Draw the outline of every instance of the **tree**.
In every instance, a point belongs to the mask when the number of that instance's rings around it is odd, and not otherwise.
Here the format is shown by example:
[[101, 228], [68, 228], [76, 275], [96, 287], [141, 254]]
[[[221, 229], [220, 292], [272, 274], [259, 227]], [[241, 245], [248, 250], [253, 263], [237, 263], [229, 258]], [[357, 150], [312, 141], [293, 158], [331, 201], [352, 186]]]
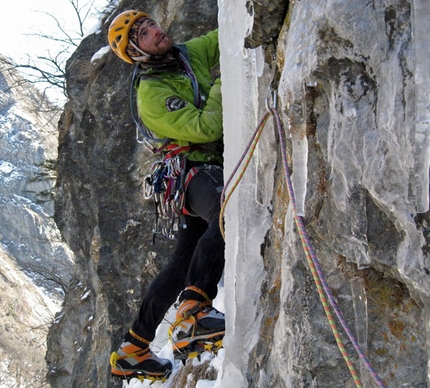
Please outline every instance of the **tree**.
[[[73, 28], [68, 30], [55, 14], [41, 11], [36, 11], [48, 17], [52, 22], [52, 33], [35, 32], [28, 35], [48, 42], [47, 47], [50, 47], [54, 41], [56, 48], [47, 50], [39, 55], [34, 56], [27, 55], [24, 61], [18, 62], [5, 58], [0, 58], [7, 66], [20, 70], [28, 81], [38, 86], [45, 93], [48, 89], [52, 89], [59, 91], [67, 98], [65, 73], [65, 66], [68, 59], [84, 37], [91, 16], [100, 15], [101, 11], [96, 9], [95, 5], [96, 0], [81, 1], [77, 0], [66, 0], [71, 11], [69, 20], [73, 20]], [[106, 0], [106, 4], [112, 3], [112, 0]]]

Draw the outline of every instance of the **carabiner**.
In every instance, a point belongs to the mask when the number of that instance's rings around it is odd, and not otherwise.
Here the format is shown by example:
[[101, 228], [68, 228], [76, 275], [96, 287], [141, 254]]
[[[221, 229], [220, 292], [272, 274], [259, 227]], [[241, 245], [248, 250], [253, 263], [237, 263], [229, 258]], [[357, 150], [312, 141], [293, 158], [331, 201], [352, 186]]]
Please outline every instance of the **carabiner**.
[[[272, 88], [272, 84], [271, 83], [268, 87], [267, 94], [265, 100], [265, 104], [267, 111], [270, 111], [277, 108], [277, 90]], [[272, 105], [269, 104], [272, 103]]]

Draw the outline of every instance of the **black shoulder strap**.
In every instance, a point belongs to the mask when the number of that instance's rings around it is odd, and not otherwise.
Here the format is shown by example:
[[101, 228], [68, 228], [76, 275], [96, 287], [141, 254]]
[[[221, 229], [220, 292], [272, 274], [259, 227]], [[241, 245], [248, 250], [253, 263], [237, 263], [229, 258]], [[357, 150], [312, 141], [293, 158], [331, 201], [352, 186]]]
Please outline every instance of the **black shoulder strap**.
[[[136, 63], [131, 80], [130, 85], [129, 97], [130, 107], [131, 114], [134, 122], [135, 122], [137, 131], [136, 135], [136, 139], [139, 143], [144, 144], [146, 148], [154, 154], [160, 152], [169, 139], [158, 139], [154, 138], [153, 134], [146, 126], [141, 119], [139, 115], [136, 110], [136, 100], [135, 92], [137, 84], [142, 77], [149, 78], [151, 77], [139, 71], [139, 63]], [[142, 140], [139, 139], [139, 132], [142, 137]], [[162, 147], [157, 145], [162, 142]]]
[[177, 47], [179, 51], [184, 57], [189, 63], [190, 61], [190, 57], [188, 49], [186, 45], [184, 44], [178, 44], [174, 46]]
[[194, 93], [194, 104], [199, 110], [202, 106], [202, 100], [197, 79], [192, 69], [190, 62], [190, 58], [188, 49], [185, 44], [175, 45], [179, 50], [179, 57], [182, 64], [187, 74], [191, 81]]

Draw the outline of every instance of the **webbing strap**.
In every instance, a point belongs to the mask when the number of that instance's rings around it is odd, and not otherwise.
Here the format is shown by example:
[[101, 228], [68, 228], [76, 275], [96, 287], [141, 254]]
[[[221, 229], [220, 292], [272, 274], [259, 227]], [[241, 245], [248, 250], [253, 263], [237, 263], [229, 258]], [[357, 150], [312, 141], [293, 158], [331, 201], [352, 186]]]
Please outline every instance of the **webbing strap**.
[[[185, 177], [183, 187], [183, 191], [184, 195], [185, 195], [188, 185], [192, 178], [198, 173], [201, 168], [199, 168], [200, 166], [198, 167], [194, 167], [189, 170]], [[182, 209], [182, 213], [185, 215], [193, 215], [186, 209], [185, 204], [185, 200]]]
[[184, 193], [186, 190], [188, 185], [191, 180], [204, 166], [197, 166], [199, 167], [194, 167], [189, 170], [185, 177], [184, 182]]
[[199, 294], [205, 298], [206, 300], [210, 302], [211, 300], [207, 294], [201, 289], [195, 286], [187, 286], [184, 291], [191, 290], [189, 291], [193, 291]]
[[149, 341], [144, 338], [140, 336], [131, 329], [129, 329], [129, 334], [136, 339], [141, 342], [147, 345], [151, 344], [150, 343]]
[[191, 150], [191, 146], [180, 146], [176, 144], [169, 144], [164, 148], [166, 152], [165, 159], [169, 159], [183, 152], [187, 152]]

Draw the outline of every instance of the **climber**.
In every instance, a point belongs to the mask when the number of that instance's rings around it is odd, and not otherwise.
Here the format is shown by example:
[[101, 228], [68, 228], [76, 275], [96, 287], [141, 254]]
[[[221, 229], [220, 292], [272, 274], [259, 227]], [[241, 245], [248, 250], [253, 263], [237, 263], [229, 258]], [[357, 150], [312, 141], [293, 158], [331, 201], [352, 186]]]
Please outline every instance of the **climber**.
[[178, 46], [148, 14], [139, 11], [131, 10], [119, 14], [110, 25], [108, 36], [110, 46], [116, 55], [126, 62], [138, 66], [140, 76], [136, 84], [138, 113], [143, 122], [157, 137], [169, 139], [164, 148], [165, 163], [179, 155], [186, 184], [184, 214], [186, 228], [179, 229], [174, 251], [168, 264], [151, 283], [141, 305], [139, 315], [124, 338], [118, 350], [111, 355], [111, 374], [127, 380], [133, 377], [141, 377], [153, 380], [166, 378], [172, 369], [171, 360], [160, 358], [151, 351], [150, 344], [165, 314], [177, 299], [179, 304], [176, 316], [176, 321], [170, 328], [171, 338], [174, 354], [178, 355], [192, 351], [196, 342], [222, 339], [225, 332], [224, 314], [212, 307], [212, 300], [217, 296], [217, 286], [224, 270], [224, 241], [219, 229], [220, 199], [223, 183], [222, 158], [222, 108], [219, 76], [215, 81], [211, 75], [212, 68], [219, 64], [218, 31], [214, 31]]

